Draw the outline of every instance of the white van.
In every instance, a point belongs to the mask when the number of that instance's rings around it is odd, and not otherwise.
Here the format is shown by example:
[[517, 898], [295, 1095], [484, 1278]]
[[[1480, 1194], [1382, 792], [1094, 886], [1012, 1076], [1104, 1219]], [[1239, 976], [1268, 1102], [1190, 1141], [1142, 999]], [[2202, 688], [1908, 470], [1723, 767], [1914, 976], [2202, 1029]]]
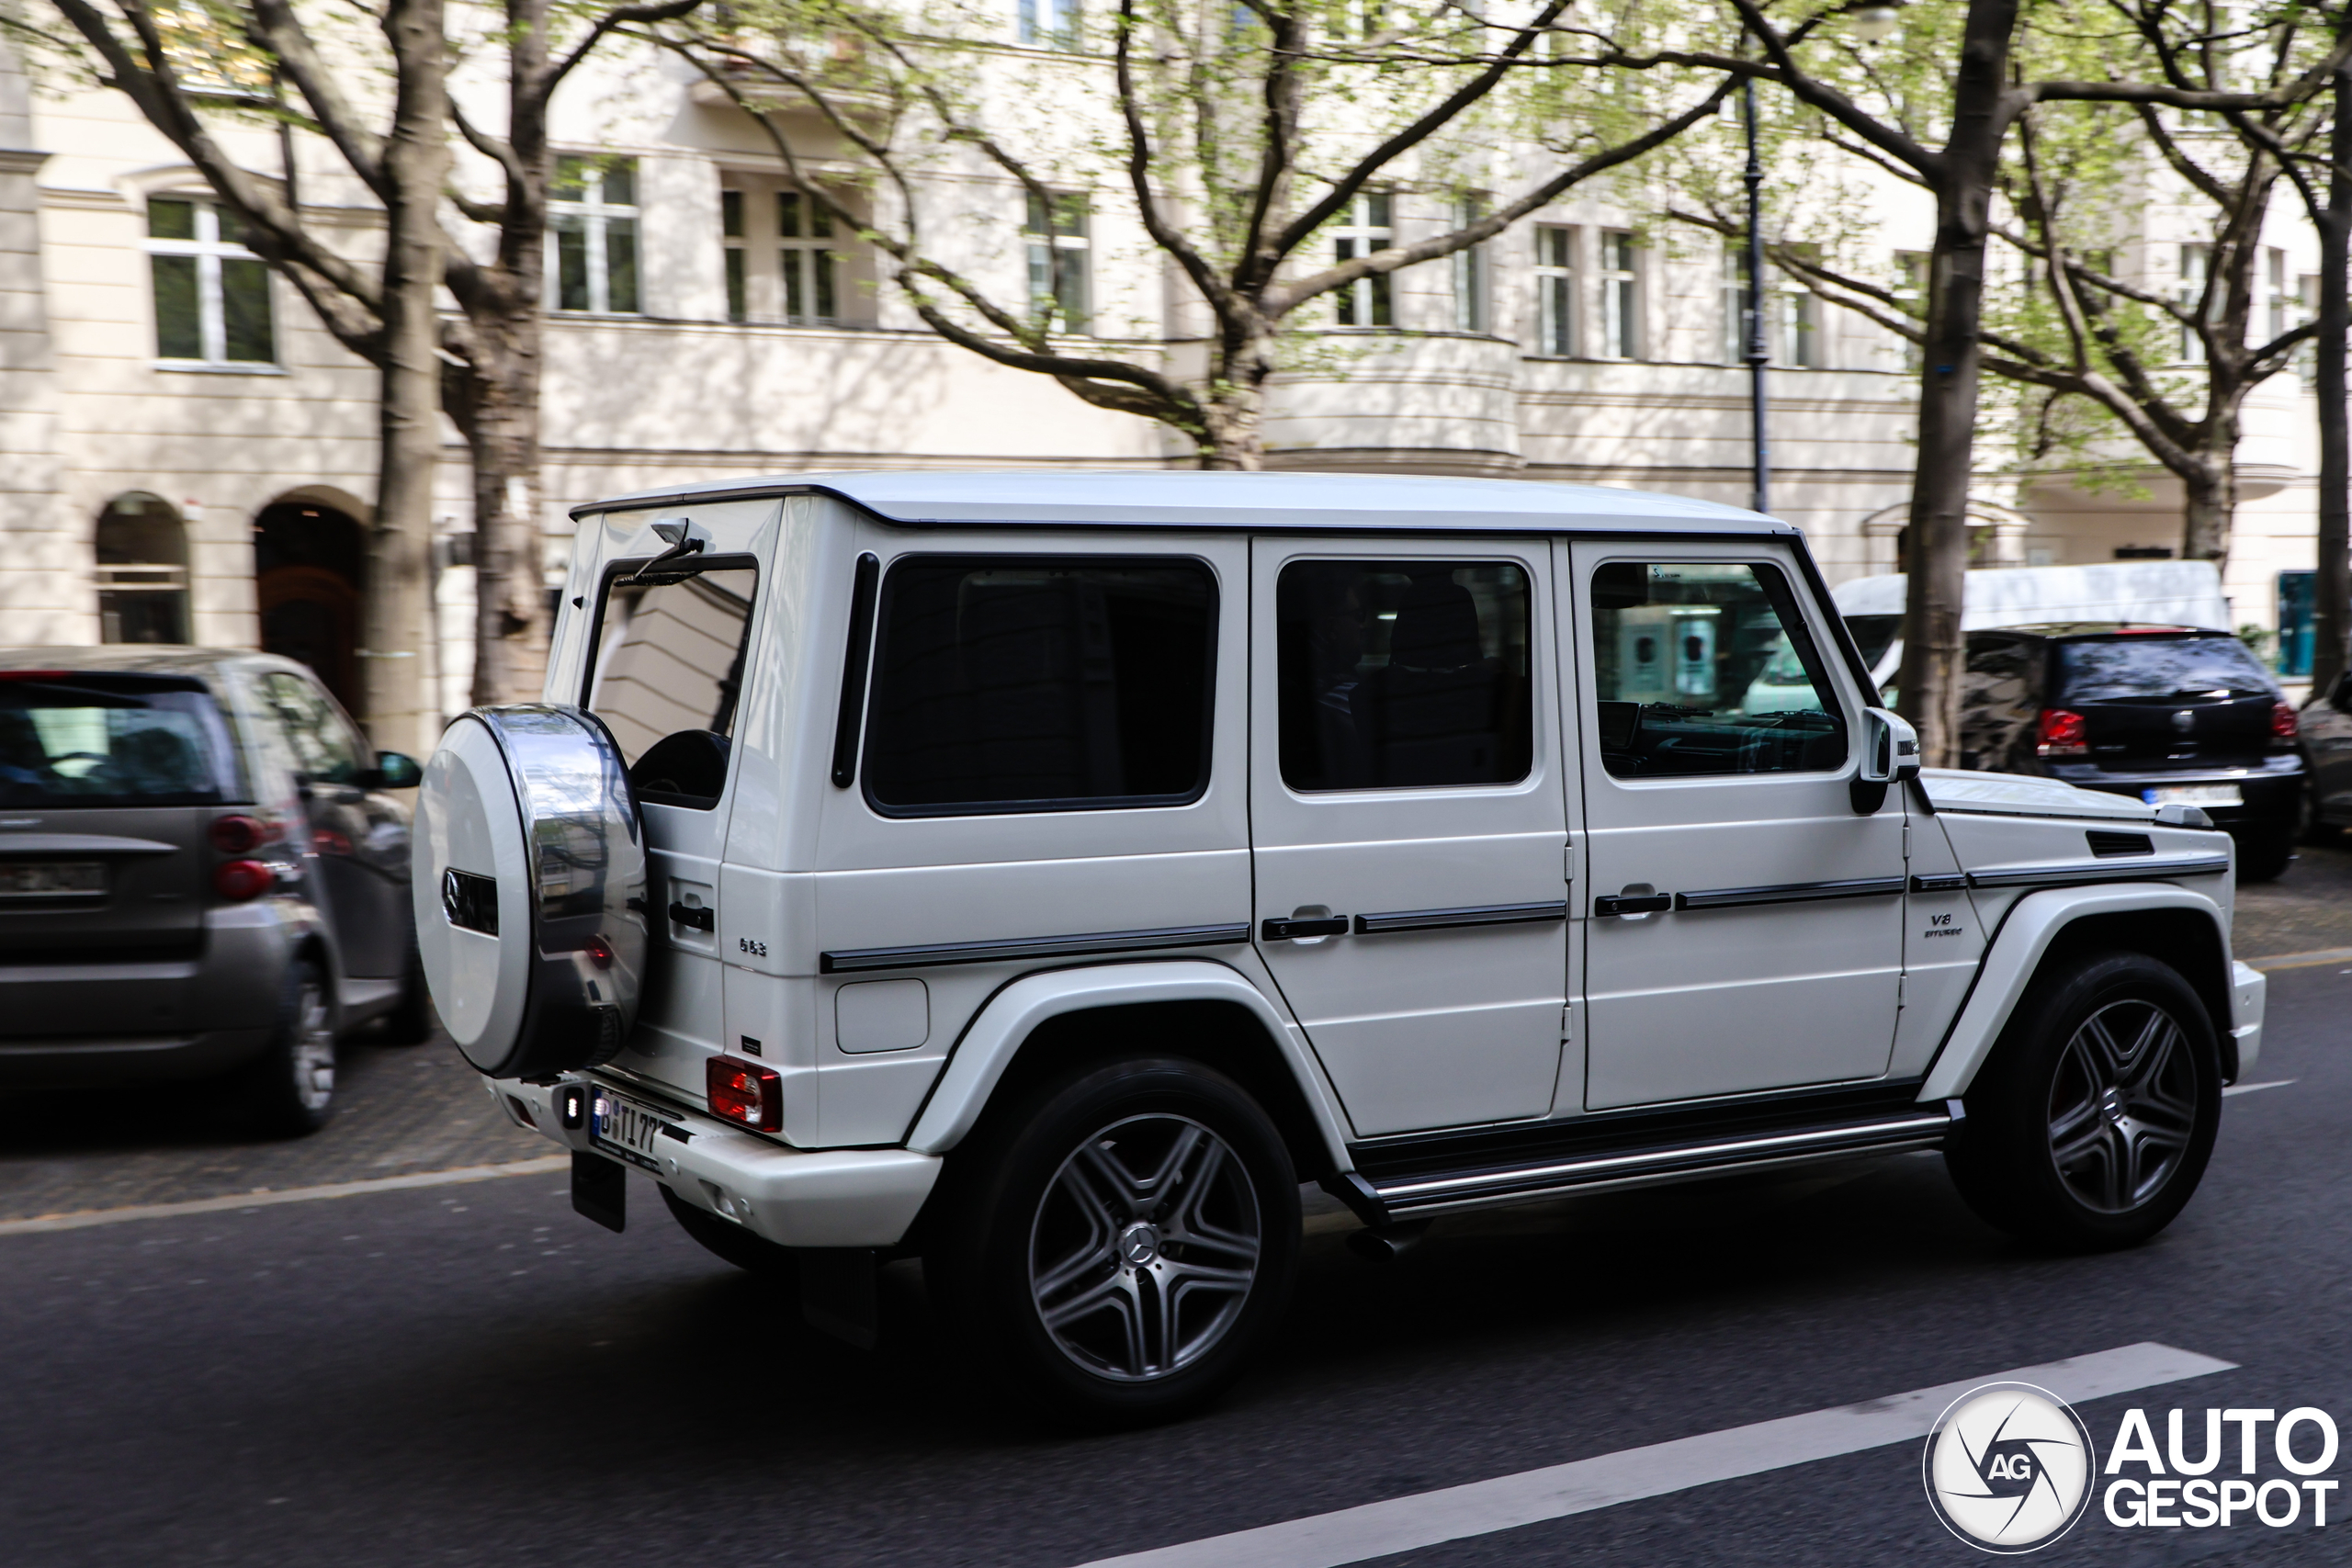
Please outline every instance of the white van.
[[[634, 1166], [686, 1230], [730, 1262], [796, 1270], [811, 1321], [870, 1342], [876, 1264], [913, 1255], [977, 1374], [1088, 1421], [1153, 1419], [1206, 1400], [1231, 1379], [1281, 1312], [1299, 1247], [1299, 1182], [1320, 1181], [1390, 1247], [1441, 1213], [1761, 1167], [1939, 1145], [1970, 1201], [2012, 1231], [2074, 1247], [2123, 1246], [2155, 1233], [2189, 1200], [2214, 1141], [2223, 1086], [2256, 1060], [2264, 982], [2230, 956], [2231, 847], [2197, 812], [2003, 775], [1917, 773], [1912, 732], [1882, 709], [1799, 533], [1765, 516], [1660, 495], [1514, 481], [1168, 472], [836, 474], [684, 488], [583, 507], [540, 705], [479, 711], [454, 723], [429, 767], [416, 827], [419, 931], [435, 996], [451, 1032], [514, 1119], [572, 1150], [576, 1206], [617, 1230]], [[1750, 712], [1743, 696], [1773, 660], [1804, 699]]]
[[[2207, 560], [2165, 560], [1969, 570], [1965, 575], [1962, 628], [1966, 631], [2032, 625], [2106, 622], [2233, 630], [2218, 566]], [[1907, 575], [1899, 573], [1852, 579], [1835, 589], [1833, 597], [1871, 672], [1874, 691], [1890, 692], [1900, 668]]]

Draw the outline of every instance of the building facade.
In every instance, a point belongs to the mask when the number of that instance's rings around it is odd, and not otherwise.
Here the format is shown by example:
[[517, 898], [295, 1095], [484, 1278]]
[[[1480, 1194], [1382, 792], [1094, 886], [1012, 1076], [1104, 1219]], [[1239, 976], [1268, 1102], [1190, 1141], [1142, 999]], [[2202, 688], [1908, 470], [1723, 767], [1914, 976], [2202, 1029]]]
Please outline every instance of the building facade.
[[[193, 172], [118, 94], [42, 92], [0, 56], [0, 617], [11, 645], [160, 639], [271, 648], [302, 658], [355, 701], [364, 657], [419, 656], [444, 715], [463, 708], [470, 673], [469, 502], [463, 445], [447, 434], [435, 616], [409, 650], [358, 646], [374, 460], [374, 371], [339, 348], [251, 253]], [[1179, 441], [1151, 423], [1088, 407], [1046, 378], [997, 367], [933, 335], [884, 279], [875, 255], [808, 201], [755, 124], [692, 73], [626, 56], [582, 74], [558, 98], [564, 162], [548, 253], [543, 527], [551, 572], [566, 558], [570, 506], [626, 489], [782, 471], [876, 467], [1168, 467], [1191, 460]], [[1268, 466], [1623, 484], [1745, 504], [1749, 495], [1748, 407], [1736, 270], [1721, 242], [1593, 193], [1541, 210], [1479, 249], [1317, 300], [1269, 405]], [[1804, 528], [1832, 581], [1894, 570], [1909, 479], [1916, 379], [1901, 342], [1776, 277], [1768, 301], [1774, 512]], [[938, 168], [954, 264], [1013, 299], [1047, 288], [1072, 326], [1123, 351], [1182, 361], [1200, 329], [1114, 177], [1058, 193], [1050, 210], [978, 164]], [[2240, 624], [2276, 628], [2313, 560], [2315, 455], [2311, 396], [2291, 374], [2266, 384], [2247, 407], [2237, 541], [2225, 580]], [[2135, 497], [1988, 476], [1977, 508], [1984, 564], [2077, 564], [2177, 548], [2179, 486], [2155, 471]], [[306, 214], [364, 253], [375, 239], [371, 207], [323, 146], [234, 127], [225, 133], [241, 163], [276, 177], [291, 155]], [[1324, 242], [1337, 256], [1446, 231], [1460, 220], [1458, 186], [1418, 187], [1403, 170], [1393, 186], [1363, 197]], [[988, 66], [1008, 93], [1101, 68], [1014, 14]], [[1928, 248], [1932, 215], [1912, 192], [1884, 190], [1870, 220], [1891, 265]], [[2309, 233], [2278, 218], [2265, 310], [2300, 308], [2317, 254]], [[2146, 270], [2190, 275], [2194, 247], [2148, 241]], [[848, 162], [819, 155], [798, 172], [856, 191]]]

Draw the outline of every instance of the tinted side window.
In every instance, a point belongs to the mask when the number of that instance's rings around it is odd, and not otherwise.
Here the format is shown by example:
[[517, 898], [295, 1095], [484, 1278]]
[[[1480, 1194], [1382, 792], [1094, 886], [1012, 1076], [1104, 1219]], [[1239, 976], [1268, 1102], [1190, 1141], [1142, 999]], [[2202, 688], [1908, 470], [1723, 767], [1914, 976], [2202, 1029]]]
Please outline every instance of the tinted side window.
[[300, 676], [274, 671], [262, 676], [257, 685], [265, 705], [277, 722], [290, 750], [296, 773], [306, 782], [349, 784], [356, 782], [364, 765], [358, 742], [326, 698]]
[[1781, 570], [1768, 564], [1611, 562], [1597, 568], [1592, 580], [1598, 740], [1606, 770], [1622, 778], [1833, 770], [1847, 755], [1845, 726], [1823, 662]]
[[2018, 745], [2034, 729], [2039, 711], [2033, 690], [2035, 645], [2010, 638], [1975, 637], [1968, 639], [1962, 693], [1962, 764], [1964, 768], [1998, 770], [2012, 765]]
[[1298, 561], [1283, 568], [1277, 583], [1281, 770], [1286, 785], [1300, 792], [1509, 784], [1525, 778], [1532, 762], [1532, 709], [1530, 680], [1530, 594], [1527, 574], [1517, 565], [1435, 560]]
[[884, 812], [922, 814], [1180, 804], [1198, 796], [1207, 784], [1217, 593], [1212, 573], [1199, 562], [1131, 558], [1044, 557], [917, 558], [894, 563], [882, 587], [864, 774], [868, 799]]

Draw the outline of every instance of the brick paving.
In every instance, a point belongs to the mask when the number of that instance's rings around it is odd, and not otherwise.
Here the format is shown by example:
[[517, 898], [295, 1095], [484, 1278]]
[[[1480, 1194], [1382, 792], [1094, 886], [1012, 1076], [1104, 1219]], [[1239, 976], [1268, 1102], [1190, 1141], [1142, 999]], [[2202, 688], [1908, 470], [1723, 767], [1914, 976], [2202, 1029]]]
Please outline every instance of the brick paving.
[[[363, 1035], [344, 1046], [336, 1117], [325, 1130], [305, 1140], [256, 1142], [238, 1132], [231, 1111], [200, 1087], [175, 1087], [129, 1092], [0, 1095], [0, 1220], [251, 1192], [532, 1158], [555, 1152], [552, 1145], [512, 1126], [446, 1039], [405, 1049], [371, 1043]], [[2256, 958], [2352, 947], [2352, 839], [2328, 847], [2307, 847], [2279, 881], [2239, 888], [2234, 944], [2240, 957]]]

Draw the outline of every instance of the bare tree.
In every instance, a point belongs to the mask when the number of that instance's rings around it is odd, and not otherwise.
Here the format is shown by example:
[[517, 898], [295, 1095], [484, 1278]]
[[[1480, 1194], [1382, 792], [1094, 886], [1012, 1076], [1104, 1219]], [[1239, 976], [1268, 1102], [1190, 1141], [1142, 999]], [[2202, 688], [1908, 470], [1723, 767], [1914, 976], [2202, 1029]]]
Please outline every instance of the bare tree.
[[[1111, 131], [1098, 151], [1130, 193], [1148, 236], [1210, 322], [1204, 368], [1191, 376], [1170, 368], [1158, 348], [1130, 353], [1076, 336], [1062, 309], [1064, 253], [1050, 249], [1054, 278], [1035, 299], [1003, 299], [932, 245], [922, 169], [937, 147], [969, 149], [1050, 221], [1062, 200], [1046, 149], [1023, 146], [959, 85], [979, 54], [970, 40], [917, 33], [904, 15], [845, 0], [750, 0], [729, 9], [729, 29], [656, 31], [763, 131], [794, 181], [839, 226], [859, 231], [888, 261], [891, 281], [935, 333], [999, 365], [1048, 376], [1089, 404], [1157, 421], [1189, 440], [1204, 468], [1254, 469], [1262, 462], [1266, 389], [1304, 307], [1403, 269], [1467, 251], [1582, 184], [1625, 168], [1713, 113], [1729, 83], [1714, 77], [1645, 100], [1636, 81], [1613, 104], [1599, 94], [1569, 106], [1558, 94], [1513, 105], [1553, 167], [1512, 197], [1422, 240], [1309, 260], [1310, 248], [1360, 200], [1489, 109], [1571, 0], [1545, 0], [1526, 27], [1488, 27], [1454, 5], [1338, 6], [1354, 27], [1325, 27], [1336, 8], [1285, 0], [1244, 0], [1240, 7], [1184, 0], [1121, 0], [1108, 22]], [[862, 220], [807, 168], [812, 157], [769, 112], [779, 96], [810, 106], [888, 194], [890, 211]], [[1431, 66], [1419, 57], [1448, 38], [1470, 44], [1467, 59]], [[1346, 96], [1354, 130], [1315, 111], [1324, 94]], [[810, 38], [851, 39], [851, 49], [795, 47]]]

